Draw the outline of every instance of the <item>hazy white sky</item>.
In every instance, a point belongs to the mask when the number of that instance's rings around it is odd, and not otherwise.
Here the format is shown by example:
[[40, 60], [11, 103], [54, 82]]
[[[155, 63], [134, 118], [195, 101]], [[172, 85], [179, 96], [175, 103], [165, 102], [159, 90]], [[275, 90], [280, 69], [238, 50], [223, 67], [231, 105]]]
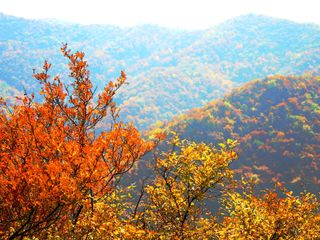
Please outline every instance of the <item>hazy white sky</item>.
[[53, 18], [86, 24], [93, 23], [113, 24], [123, 26], [130, 26], [138, 24], [150, 23], [177, 28], [194, 29], [201, 29], [210, 27], [227, 19], [237, 16], [249, 13], [254, 13], [289, 19], [300, 22], [312, 22], [320, 24], [320, 15], [319, 10], [320, 4], [320, 0], [0, 0], [0, 12], [7, 14], [29, 18]]

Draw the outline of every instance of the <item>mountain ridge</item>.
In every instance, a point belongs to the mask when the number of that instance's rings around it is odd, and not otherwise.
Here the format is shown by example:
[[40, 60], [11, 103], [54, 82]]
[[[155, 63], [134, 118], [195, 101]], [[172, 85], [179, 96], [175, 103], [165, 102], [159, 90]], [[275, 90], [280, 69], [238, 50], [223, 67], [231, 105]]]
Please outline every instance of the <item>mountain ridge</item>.
[[[26, 20], [19, 18], [11, 17], [7, 20], [0, 14], [0, 77], [7, 85], [20, 91], [26, 88], [29, 92], [38, 91], [31, 76], [33, 68], [39, 69], [45, 59], [52, 63], [52, 75], [58, 74], [67, 75], [67, 70], [59, 51], [62, 42], [67, 42], [71, 48], [85, 52], [92, 75], [93, 83], [101, 88], [104, 82], [115, 79], [121, 70], [125, 70], [127, 74], [129, 83], [120, 93], [116, 100], [122, 109], [122, 116], [129, 121], [133, 121], [140, 129], [144, 129], [158, 121], [165, 121], [192, 108], [201, 106], [212, 99], [222, 96], [225, 92], [250, 80], [276, 74], [294, 74], [299, 75], [309, 72], [315, 75], [320, 71], [320, 28], [313, 25], [308, 25], [256, 15], [246, 15], [229, 21], [207, 30], [197, 31], [179, 31], [151, 25], [123, 29], [118, 27], [95, 25], [50, 24], [40, 20]], [[68, 77], [63, 80], [68, 81]]]

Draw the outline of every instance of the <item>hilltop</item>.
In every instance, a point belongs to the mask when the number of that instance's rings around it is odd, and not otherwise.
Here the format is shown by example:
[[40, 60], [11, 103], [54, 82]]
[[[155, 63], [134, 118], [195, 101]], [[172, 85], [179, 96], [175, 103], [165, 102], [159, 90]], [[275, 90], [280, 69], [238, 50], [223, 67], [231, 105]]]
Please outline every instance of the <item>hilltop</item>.
[[274, 76], [248, 83], [222, 98], [208, 103], [205, 107], [192, 110], [185, 114], [177, 117], [167, 124], [167, 128], [178, 132], [185, 138], [199, 142], [203, 141], [216, 144], [223, 142], [230, 138], [239, 140], [239, 160], [235, 162], [234, 168], [248, 176], [252, 176], [261, 179], [265, 186], [272, 187], [273, 183], [277, 181], [283, 182], [291, 189], [297, 193], [305, 189], [316, 192], [318, 191], [320, 182], [319, 176], [320, 138], [320, 78], [307, 76], [301, 77], [293, 77]]

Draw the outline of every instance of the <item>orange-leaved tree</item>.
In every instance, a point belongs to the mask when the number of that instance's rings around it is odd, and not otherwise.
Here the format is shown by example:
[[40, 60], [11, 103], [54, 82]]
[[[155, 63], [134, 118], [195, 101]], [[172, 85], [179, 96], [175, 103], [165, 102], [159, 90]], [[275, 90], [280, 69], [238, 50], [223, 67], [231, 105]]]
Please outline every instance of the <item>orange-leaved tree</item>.
[[[8, 239], [21, 238], [25, 236], [35, 236], [43, 239], [58, 234], [66, 237], [88, 235], [98, 223], [89, 224], [95, 221], [103, 203], [111, 196], [121, 176], [130, 170], [134, 163], [147, 151], [152, 148], [152, 144], [141, 139], [139, 133], [133, 126], [125, 124], [118, 120], [118, 110], [114, 103], [113, 98], [117, 91], [126, 82], [126, 76], [123, 71], [117, 81], [109, 83], [100, 94], [96, 96], [91, 82], [87, 63], [84, 59], [84, 53], [80, 52], [71, 53], [66, 44], [60, 49], [69, 62], [70, 77], [74, 80], [70, 85], [64, 84], [57, 75], [52, 80], [48, 73], [51, 65], [45, 61], [42, 71], [33, 75], [41, 85], [41, 95], [43, 95], [43, 103], [34, 102], [34, 94], [22, 96], [20, 105], [9, 106], [1, 99], [0, 127], [0, 235]], [[95, 134], [95, 128], [103, 119], [107, 119], [108, 129], [100, 134]], [[112, 217], [110, 213], [106, 216]]]

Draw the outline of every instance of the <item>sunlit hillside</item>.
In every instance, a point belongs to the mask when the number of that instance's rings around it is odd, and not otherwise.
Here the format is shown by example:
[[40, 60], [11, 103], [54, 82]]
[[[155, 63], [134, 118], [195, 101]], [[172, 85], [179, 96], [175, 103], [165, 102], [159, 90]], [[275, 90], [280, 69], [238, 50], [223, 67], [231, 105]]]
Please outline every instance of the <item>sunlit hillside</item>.
[[202, 141], [217, 144], [225, 141], [229, 138], [238, 140], [240, 144], [239, 149], [239, 160], [233, 166], [243, 174], [256, 177], [262, 181], [262, 186], [270, 187], [277, 181], [284, 182], [286, 186], [297, 193], [306, 189], [316, 192], [319, 190], [320, 181], [319, 177], [320, 137], [320, 78], [307, 76], [303, 77], [285, 77], [279, 75], [251, 82], [233, 91], [222, 99], [212, 101], [202, 108], [195, 109], [184, 115], [176, 117], [173, 121], [168, 123], [167, 127], [181, 133], [183, 137], [194, 140], [198, 142]]

